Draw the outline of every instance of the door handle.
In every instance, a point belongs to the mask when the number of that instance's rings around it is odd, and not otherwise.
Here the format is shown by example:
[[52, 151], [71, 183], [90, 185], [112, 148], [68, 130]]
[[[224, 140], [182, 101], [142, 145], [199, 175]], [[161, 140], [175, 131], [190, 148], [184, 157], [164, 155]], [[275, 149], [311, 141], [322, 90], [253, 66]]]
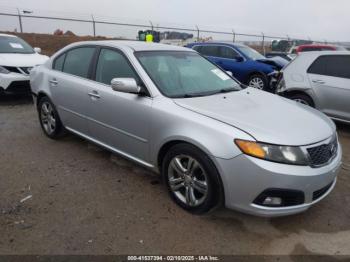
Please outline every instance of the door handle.
[[55, 78], [48, 81], [52, 84], [51, 85], [55, 86], [58, 85], [58, 82]]
[[321, 80], [312, 80], [313, 83], [320, 84], [325, 84], [325, 81]]
[[92, 98], [100, 98], [100, 96], [97, 91], [93, 90], [95, 91], [93, 91], [87, 94]]

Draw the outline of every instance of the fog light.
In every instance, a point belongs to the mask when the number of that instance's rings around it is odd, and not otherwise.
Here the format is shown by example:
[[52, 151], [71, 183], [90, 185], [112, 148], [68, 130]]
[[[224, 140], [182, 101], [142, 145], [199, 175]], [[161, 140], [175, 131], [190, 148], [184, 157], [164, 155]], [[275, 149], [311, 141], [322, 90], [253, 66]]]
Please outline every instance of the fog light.
[[263, 200], [263, 205], [268, 206], [281, 206], [282, 202], [282, 199], [279, 197], [266, 197], [264, 201]]

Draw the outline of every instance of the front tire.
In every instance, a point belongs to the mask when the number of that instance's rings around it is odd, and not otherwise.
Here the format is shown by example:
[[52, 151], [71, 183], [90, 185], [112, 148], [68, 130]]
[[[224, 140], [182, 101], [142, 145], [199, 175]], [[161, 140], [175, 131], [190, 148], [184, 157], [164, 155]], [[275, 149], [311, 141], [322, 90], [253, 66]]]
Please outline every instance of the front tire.
[[266, 77], [260, 74], [254, 74], [250, 76], [247, 83], [248, 86], [251, 87], [261, 90], [267, 90], [268, 85], [268, 81]]
[[38, 111], [40, 124], [43, 131], [45, 135], [52, 139], [57, 139], [63, 135], [64, 131], [64, 129], [60, 119], [57, 111], [55, 107], [48, 97], [44, 97], [40, 99], [38, 106]]
[[298, 94], [295, 94], [288, 96], [288, 98], [302, 104], [307, 105], [311, 107], [314, 107], [314, 103], [313, 101], [308, 95], [300, 93], [296, 93]]
[[208, 212], [212, 209], [220, 204], [223, 198], [223, 191], [219, 175], [214, 165], [209, 157], [204, 152], [189, 144], [182, 143], [174, 146], [165, 155], [162, 167], [162, 174], [171, 197], [179, 206], [193, 214], [203, 214]]

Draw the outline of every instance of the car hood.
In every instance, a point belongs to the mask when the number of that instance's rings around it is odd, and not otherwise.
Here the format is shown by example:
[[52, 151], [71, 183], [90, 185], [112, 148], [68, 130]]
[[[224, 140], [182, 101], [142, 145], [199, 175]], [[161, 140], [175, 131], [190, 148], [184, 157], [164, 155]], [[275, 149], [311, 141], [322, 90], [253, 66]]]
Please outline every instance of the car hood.
[[244, 131], [253, 137], [258, 141], [274, 144], [295, 146], [306, 145], [319, 142], [331, 136], [335, 131], [335, 126], [333, 122], [323, 114], [311, 108], [269, 93], [251, 88], [247, 88], [243, 90], [224, 94], [202, 97], [178, 99], [173, 99], [177, 105], [200, 114], [204, 115], [240, 129]]
[[0, 64], [1, 66], [22, 67], [31, 67], [45, 63], [49, 58], [47, 56], [38, 54], [39, 53], [27, 54], [11, 54], [5, 53], [7, 54], [0, 53]]
[[289, 63], [286, 59], [279, 57], [273, 57], [271, 58], [259, 59], [255, 61], [273, 66], [276, 70], [280, 70], [284, 67]]

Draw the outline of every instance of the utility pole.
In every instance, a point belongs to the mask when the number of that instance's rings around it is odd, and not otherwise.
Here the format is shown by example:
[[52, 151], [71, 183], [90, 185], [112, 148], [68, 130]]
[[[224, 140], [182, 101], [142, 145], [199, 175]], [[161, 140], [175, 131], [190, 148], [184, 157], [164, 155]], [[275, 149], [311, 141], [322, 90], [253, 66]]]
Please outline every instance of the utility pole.
[[20, 10], [17, 8], [16, 8], [18, 13], [19, 21], [20, 28], [20, 32], [23, 33], [22, 19]]
[[96, 37], [96, 24], [93, 14], [91, 15], [93, 27], [93, 36]]
[[197, 34], [197, 42], [199, 42], [200, 37], [200, 33], [199, 28], [196, 24]]

